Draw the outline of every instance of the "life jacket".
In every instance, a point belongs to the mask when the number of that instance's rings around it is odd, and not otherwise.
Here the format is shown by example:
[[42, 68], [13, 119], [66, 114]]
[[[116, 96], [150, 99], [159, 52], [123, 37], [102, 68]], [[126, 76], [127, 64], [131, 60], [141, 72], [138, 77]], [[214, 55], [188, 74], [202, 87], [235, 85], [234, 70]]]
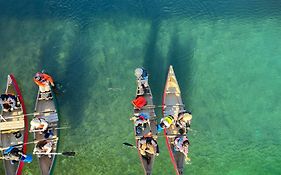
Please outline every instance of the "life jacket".
[[151, 144], [150, 144], [145, 143], [141, 145], [140, 149], [144, 152], [151, 154], [155, 154], [156, 151], [154, 146]]
[[140, 109], [147, 104], [147, 103], [146, 99], [142, 96], [138, 96], [137, 98], [132, 101], [132, 105], [133, 104], [135, 108]]
[[[188, 149], [189, 148], [185, 148], [184, 149], [183, 144], [187, 139], [188, 141], [188, 138], [183, 136], [179, 136], [181, 137], [177, 137], [175, 140], [175, 146], [176, 146], [175, 150], [178, 151], [184, 151], [188, 152]], [[183, 150], [186, 149], [187, 149], [187, 150]]]
[[39, 86], [44, 86], [48, 85], [49, 82], [53, 83], [53, 81], [52, 77], [46, 74], [42, 73], [37, 73], [33, 79], [35, 83]]
[[163, 121], [162, 121], [168, 129], [169, 126], [170, 128], [170, 126], [173, 122], [174, 121], [174, 117], [172, 116], [168, 116], [164, 117]]
[[30, 124], [33, 126], [35, 126], [36, 129], [43, 129], [45, 125], [41, 123], [45, 123], [48, 122], [44, 119], [37, 118], [38, 121], [39, 119], [39, 123], [35, 122], [33, 122], [33, 119]]

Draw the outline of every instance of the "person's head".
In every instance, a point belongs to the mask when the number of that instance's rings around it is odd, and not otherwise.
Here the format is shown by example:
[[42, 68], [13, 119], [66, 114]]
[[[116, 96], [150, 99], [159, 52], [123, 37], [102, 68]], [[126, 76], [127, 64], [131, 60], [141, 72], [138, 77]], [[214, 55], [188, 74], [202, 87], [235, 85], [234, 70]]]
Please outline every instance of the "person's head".
[[144, 116], [140, 115], [139, 118], [141, 120], [145, 120]]
[[185, 133], [185, 129], [182, 128], [180, 129], [179, 130], [180, 135], [183, 135]]
[[0, 98], [4, 101], [4, 100], [8, 98], [8, 95], [6, 94], [1, 94]]
[[43, 73], [37, 72], [34, 77], [34, 79], [38, 80], [38, 82], [41, 78], [42, 74]]
[[40, 120], [37, 118], [36, 118], [32, 119], [32, 121], [30, 123], [32, 126], [39, 127], [41, 124]]
[[151, 144], [152, 138], [153, 137], [147, 137], [146, 139], [146, 143], [149, 144]]
[[41, 140], [43, 141], [39, 141], [36, 146], [37, 148], [41, 149], [48, 143], [47, 140]]
[[163, 122], [159, 124], [161, 128], [165, 128], [165, 124]]
[[4, 103], [3, 106], [3, 108], [7, 110], [10, 109], [10, 105], [8, 103]]
[[186, 139], [183, 143], [183, 147], [188, 147], [189, 145], [189, 141], [187, 140]]

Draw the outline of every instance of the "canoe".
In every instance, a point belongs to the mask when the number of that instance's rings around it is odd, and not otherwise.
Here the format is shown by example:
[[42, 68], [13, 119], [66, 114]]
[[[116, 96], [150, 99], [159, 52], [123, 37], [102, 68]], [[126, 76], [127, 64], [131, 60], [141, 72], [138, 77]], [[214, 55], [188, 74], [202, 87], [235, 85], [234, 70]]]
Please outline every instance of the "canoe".
[[[134, 115], [141, 114], [139, 113], [149, 114], [150, 118], [149, 121], [150, 124], [146, 126], [146, 128], [141, 132], [138, 134], [137, 134], [135, 125], [134, 127], [134, 131], [136, 143], [136, 147], [138, 147], [138, 143], [143, 136], [147, 135], [150, 131], [152, 132], [152, 136], [154, 140], [157, 140], [157, 131], [156, 126], [157, 124], [155, 110], [155, 106], [153, 103], [153, 98], [151, 90], [149, 84], [144, 93], [142, 93], [142, 88], [141, 90], [139, 86], [137, 86], [136, 94], [136, 97], [140, 95], [144, 95], [142, 96], [146, 99], [147, 103], [145, 106], [140, 109], [138, 109], [134, 108]], [[147, 154], [147, 157], [145, 157], [141, 155], [139, 149], [138, 151], [139, 157], [143, 168], [144, 170], [144, 174], [147, 175], [151, 175], [152, 173], [153, 166], [155, 157], [155, 155], [149, 154]], [[137, 81], [137, 85], [138, 85], [138, 79]]]
[[[183, 111], [185, 110], [184, 105], [182, 101], [180, 88], [178, 83], [172, 66], [170, 65], [168, 73], [165, 87], [163, 97], [162, 105], [162, 109], [163, 117], [169, 115], [173, 115], [171, 116], [177, 117], [178, 113]], [[178, 132], [180, 128], [175, 126], [173, 123], [168, 129], [164, 129], [164, 133], [166, 141], [166, 144], [168, 148], [170, 155], [170, 157], [177, 175], [182, 175], [185, 162], [185, 157], [183, 153], [174, 150], [174, 140], [177, 135], [179, 135], [179, 132]]]
[[[39, 98], [40, 93], [39, 89], [38, 91], [35, 107], [35, 113], [34, 117], [41, 118], [45, 119], [48, 123], [48, 127], [53, 133], [54, 134], [53, 139], [53, 144], [51, 153], [56, 153], [57, 151], [58, 144], [59, 138], [59, 130], [55, 129], [59, 127], [59, 120], [58, 111], [56, 106], [55, 95], [51, 89], [51, 91], [53, 98], [53, 99], [46, 100], [42, 99]], [[42, 175], [49, 175], [53, 173], [54, 166], [56, 158], [56, 154], [52, 154], [50, 158], [46, 155], [42, 155], [38, 156], [39, 165], [41, 172]], [[40, 134], [39, 132], [35, 132], [34, 135], [34, 139], [38, 141], [43, 140], [44, 140], [44, 134]]]
[[[5, 148], [13, 145], [20, 144], [24, 144], [21, 146], [16, 147], [23, 152], [25, 155], [26, 153], [26, 146], [25, 144], [28, 140], [28, 122], [26, 114], [26, 110], [24, 104], [23, 98], [15, 78], [11, 73], [8, 77], [7, 81], [7, 85], [5, 93], [16, 95], [17, 97], [18, 105], [17, 103], [18, 109], [15, 109], [11, 112], [5, 112], [1, 111], [1, 114], [3, 118], [0, 118], [0, 146]], [[23, 162], [19, 162], [17, 163], [11, 164], [10, 160], [3, 160], [5, 172], [6, 175], [21, 175], [24, 164]], [[20, 138], [16, 138], [15, 135], [16, 132], [21, 133], [17, 135]], [[2, 154], [3, 156], [3, 151]]]

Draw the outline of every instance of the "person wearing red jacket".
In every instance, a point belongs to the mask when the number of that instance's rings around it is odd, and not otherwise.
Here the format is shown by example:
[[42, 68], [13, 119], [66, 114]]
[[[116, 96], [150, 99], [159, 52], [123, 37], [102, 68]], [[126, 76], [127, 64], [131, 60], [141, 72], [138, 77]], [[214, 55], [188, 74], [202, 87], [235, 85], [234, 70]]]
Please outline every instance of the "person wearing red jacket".
[[47, 74], [39, 72], [37, 72], [34, 77], [33, 79], [35, 83], [39, 86], [40, 94], [40, 95], [44, 94], [45, 98], [45, 99], [49, 100], [47, 99], [52, 99], [50, 84], [52, 86], [54, 86], [54, 82], [51, 76]]

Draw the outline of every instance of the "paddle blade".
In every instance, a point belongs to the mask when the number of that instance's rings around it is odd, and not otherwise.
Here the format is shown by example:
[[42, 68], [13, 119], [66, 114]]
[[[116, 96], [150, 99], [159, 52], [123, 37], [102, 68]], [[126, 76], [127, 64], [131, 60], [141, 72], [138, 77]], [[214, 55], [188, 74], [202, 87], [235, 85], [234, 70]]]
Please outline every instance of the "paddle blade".
[[62, 155], [67, 156], [71, 156], [71, 157], [75, 156], [75, 152], [62, 152]]
[[123, 145], [130, 146], [130, 147], [134, 147], [135, 146], [129, 143], [125, 142], [124, 141]]

